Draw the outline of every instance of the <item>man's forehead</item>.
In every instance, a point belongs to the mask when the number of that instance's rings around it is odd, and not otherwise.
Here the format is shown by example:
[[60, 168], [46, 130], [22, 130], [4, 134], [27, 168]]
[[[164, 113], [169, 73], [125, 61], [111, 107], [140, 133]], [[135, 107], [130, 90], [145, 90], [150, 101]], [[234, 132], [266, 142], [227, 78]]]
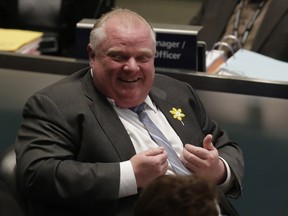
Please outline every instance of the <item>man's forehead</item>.
[[150, 32], [150, 26], [146, 23], [139, 19], [135, 18], [130, 20], [131, 19], [122, 19], [122, 17], [112, 17], [108, 19], [105, 25], [106, 29], [106, 30], [111, 31], [122, 31], [124, 30], [129, 32], [130, 31], [139, 31], [140, 29], [145, 30], [149, 30]]

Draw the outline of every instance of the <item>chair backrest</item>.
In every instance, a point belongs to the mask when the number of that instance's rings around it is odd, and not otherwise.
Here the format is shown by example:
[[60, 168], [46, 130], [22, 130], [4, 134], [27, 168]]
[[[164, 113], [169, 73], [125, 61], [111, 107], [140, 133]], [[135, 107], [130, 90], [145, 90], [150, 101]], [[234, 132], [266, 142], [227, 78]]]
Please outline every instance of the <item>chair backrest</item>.
[[46, 1], [32, 0], [18, 0], [18, 7], [17, 7], [19, 18], [19, 22], [20, 22], [24, 25], [32, 27], [41, 29], [41, 27], [45, 29], [50, 28], [54, 28], [59, 25], [59, 18], [61, 6], [61, 0]]
[[0, 27], [9, 28], [14, 28], [38, 31], [44, 32], [44, 42], [41, 46], [43, 54], [61, 55], [65, 56], [69, 55], [68, 52], [74, 52], [76, 25], [82, 18], [98, 18], [101, 14], [110, 10], [115, 6], [115, 0], [39, 0], [0, 0], [0, 23]]
[[23, 215], [27, 215], [27, 205], [24, 199], [19, 190], [16, 177], [16, 156], [15, 151], [14, 144], [9, 146], [1, 152], [0, 157], [0, 181], [4, 183], [8, 188], [15, 200], [19, 206], [19, 208], [23, 211]]

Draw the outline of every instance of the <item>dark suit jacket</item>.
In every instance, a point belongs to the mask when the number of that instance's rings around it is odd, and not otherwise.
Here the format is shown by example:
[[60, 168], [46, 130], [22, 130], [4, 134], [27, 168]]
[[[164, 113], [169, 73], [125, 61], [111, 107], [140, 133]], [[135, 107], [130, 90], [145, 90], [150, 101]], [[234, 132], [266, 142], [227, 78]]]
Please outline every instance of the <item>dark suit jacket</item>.
[[[266, 15], [260, 27], [255, 39], [251, 50], [276, 59], [288, 62], [288, 7], [287, 0], [272, 0]], [[227, 24], [239, 0], [203, 0], [202, 6], [199, 12], [192, 20], [190, 24], [203, 26], [204, 28], [200, 31], [198, 39], [207, 42], [207, 48], [210, 50], [215, 42], [221, 40]]]
[[0, 215], [3, 216], [24, 216], [21, 209], [18, 204], [16, 199], [14, 199], [13, 194], [5, 184], [0, 179]]
[[[118, 200], [120, 173], [119, 162], [128, 160], [136, 153], [129, 136], [115, 111], [105, 97], [95, 89], [89, 70], [85, 69], [37, 93], [28, 100], [23, 111], [24, 121], [20, 128], [17, 139], [16, 148], [19, 184], [30, 204], [31, 215], [51, 215], [55, 216], [66, 215], [119, 215], [132, 215], [133, 206], [137, 196], [133, 196]], [[220, 129], [218, 125], [207, 116], [205, 110], [195, 92], [191, 87], [184, 83], [162, 75], [156, 75], [154, 86], [150, 94], [152, 99], [164, 114], [183, 142], [201, 145], [204, 136], [211, 132], [214, 136], [214, 144], [219, 150], [221, 156], [228, 162], [235, 177], [235, 183], [233, 189], [228, 193], [232, 196], [238, 196], [241, 192], [243, 173], [243, 160], [241, 151], [237, 145], [229, 139], [226, 133]], [[168, 112], [174, 107], [182, 109], [185, 116], [183, 120], [184, 126]]]

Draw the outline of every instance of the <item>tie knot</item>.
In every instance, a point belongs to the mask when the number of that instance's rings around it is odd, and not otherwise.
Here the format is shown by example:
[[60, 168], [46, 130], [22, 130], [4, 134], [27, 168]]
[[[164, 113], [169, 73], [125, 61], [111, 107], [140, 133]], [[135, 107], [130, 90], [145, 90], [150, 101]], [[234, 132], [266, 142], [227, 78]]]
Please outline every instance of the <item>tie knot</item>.
[[144, 102], [139, 105], [131, 108], [129, 109], [132, 110], [134, 112], [138, 114], [142, 112], [143, 110], [144, 112], [145, 104]]

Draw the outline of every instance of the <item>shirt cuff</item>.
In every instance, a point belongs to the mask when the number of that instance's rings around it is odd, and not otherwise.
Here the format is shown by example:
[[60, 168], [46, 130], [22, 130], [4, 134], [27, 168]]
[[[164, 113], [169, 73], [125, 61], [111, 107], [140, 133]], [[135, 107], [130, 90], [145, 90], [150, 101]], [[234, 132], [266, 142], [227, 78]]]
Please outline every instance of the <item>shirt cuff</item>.
[[137, 194], [137, 186], [136, 179], [134, 173], [134, 171], [132, 165], [130, 161], [125, 161], [120, 163], [120, 181], [119, 194], [119, 198], [121, 198]]
[[231, 181], [231, 170], [227, 162], [221, 157], [219, 157], [223, 162], [225, 166], [227, 174], [226, 181], [225, 179], [224, 183], [220, 184], [219, 186], [224, 192], [229, 190], [231, 186], [232, 182]]

